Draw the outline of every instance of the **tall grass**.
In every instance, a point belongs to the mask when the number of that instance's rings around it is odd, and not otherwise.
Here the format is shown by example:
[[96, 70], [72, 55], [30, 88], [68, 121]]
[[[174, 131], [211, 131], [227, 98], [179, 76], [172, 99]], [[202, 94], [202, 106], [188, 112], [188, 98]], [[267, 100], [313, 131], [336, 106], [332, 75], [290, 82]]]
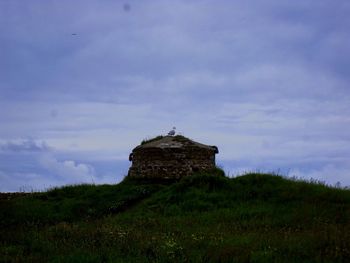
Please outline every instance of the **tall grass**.
[[3, 198], [0, 202], [1, 219], [0, 242], [0, 261], [7, 262], [30, 261], [45, 262], [345, 262], [350, 256], [350, 191], [328, 187], [322, 184], [288, 179], [276, 175], [253, 173], [234, 178], [229, 178], [210, 174], [193, 175], [172, 184], [128, 179], [117, 185], [108, 185], [96, 186], [90, 185], [70, 186], [54, 189], [47, 192], [21, 196], [8, 200]]

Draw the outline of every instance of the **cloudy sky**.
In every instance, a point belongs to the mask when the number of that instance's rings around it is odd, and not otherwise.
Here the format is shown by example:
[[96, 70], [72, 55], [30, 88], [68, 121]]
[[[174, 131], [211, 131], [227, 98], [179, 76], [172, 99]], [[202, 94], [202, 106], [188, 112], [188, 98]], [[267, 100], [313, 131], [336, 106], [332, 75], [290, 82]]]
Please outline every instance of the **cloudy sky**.
[[120, 1], [116, 0], [91, 1], [87, 0], [4, 1], [0, 2], [0, 191], [22, 191], [41, 190], [66, 184], [87, 183], [117, 183], [124, 177], [129, 167], [128, 154], [142, 139], [166, 133], [174, 126], [184, 135], [200, 142], [219, 146], [217, 162], [231, 176], [248, 171], [275, 171], [285, 175], [312, 178], [334, 184], [339, 181], [343, 186], [350, 185], [350, 2], [346, 0], [306, 0], [302, 1], [274, 0], [191, 1], [183, 0]]

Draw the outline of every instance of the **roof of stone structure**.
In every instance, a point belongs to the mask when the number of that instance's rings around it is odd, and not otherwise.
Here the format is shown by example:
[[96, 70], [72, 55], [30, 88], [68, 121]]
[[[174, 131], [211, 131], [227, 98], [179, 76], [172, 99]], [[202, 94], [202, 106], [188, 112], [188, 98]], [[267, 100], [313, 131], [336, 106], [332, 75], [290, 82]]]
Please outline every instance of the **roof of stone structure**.
[[217, 151], [217, 147], [215, 146], [211, 146], [199, 143], [180, 135], [176, 135], [178, 136], [160, 136], [145, 142], [144, 142], [133, 150], [148, 148], [176, 148], [197, 147], [215, 151]]

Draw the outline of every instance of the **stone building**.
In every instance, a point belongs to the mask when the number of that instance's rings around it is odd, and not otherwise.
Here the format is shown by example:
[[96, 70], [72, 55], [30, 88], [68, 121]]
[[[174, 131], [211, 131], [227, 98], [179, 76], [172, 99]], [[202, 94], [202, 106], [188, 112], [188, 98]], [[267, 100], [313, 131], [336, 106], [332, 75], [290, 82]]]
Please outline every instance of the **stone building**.
[[129, 170], [128, 176], [132, 177], [149, 178], [157, 178], [176, 179], [193, 174], [195, 172], [208, 171], [215, 168], [215, 156], [218, 152], [218, 148], [215, 146], [209, 146], [191, 140], [183, 136], [178, 135], [176, 136], [160, 136], [142, 143], [133, 150], [128, 159], [133, 162]]

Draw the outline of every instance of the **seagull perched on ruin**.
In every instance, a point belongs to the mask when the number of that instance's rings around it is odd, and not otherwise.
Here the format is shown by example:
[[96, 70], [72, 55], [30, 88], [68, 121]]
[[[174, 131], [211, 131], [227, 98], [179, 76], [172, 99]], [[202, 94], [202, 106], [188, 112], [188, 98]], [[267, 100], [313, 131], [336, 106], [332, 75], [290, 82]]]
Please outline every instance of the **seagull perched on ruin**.
[[174, 128], [168, 132], [169, 137], [170, 136], [174, 136], [175, 135], [175, 131], [176, 127], [172, 127]]

